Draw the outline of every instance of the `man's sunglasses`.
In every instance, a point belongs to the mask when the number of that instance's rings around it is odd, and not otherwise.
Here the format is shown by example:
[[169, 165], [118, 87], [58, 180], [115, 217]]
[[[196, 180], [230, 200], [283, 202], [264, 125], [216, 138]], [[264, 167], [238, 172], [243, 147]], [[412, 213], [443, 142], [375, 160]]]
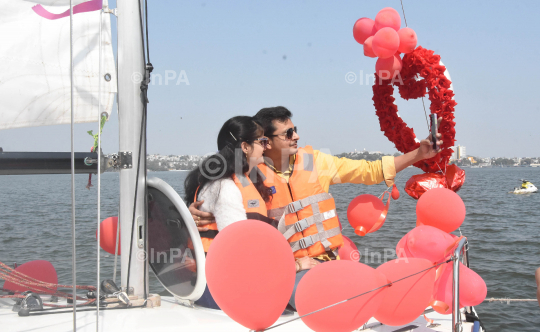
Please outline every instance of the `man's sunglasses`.
[[297, 128], [296, 126], [292, 128], [289, 128], [286, 132], [282, 134], [272, 135], [267, 135], [270, 137], [285, 135], [287, 140], [292, 140], [294, 133], [297, 133]]
[[266, 137], [262, 137], [257, 139], [254, 141], [257, 142], [264, 148], [262, 149], [267, 149], [269, 143], [269, 139]]

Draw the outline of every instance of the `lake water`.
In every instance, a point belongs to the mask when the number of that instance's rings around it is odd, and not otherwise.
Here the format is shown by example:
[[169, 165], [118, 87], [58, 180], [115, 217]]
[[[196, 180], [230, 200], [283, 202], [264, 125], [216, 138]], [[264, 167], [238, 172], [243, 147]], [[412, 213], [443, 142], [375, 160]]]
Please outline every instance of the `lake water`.
[[[540, 265], [540, 213], [539, 208], [540, 194], [520, 195], [507, 194], [513, 188], [520, 185], [519, 179], [524, 178], [540, 186], [540, 168], [493, 168], [489, 169], [466, 169], [467, 179], [459, 193], [466, 205], [468, 215], [460, 230], [470, 241], [470, 256], [471, 268], [483, 277], [488, 287], [488, 298], [536, 298], [534, 272]], [[22, 176], [0, 176], [0, 261], [10, 265], [38, 259], [49, 260], [56, 268], [60, 283], [71, 284], [71, 212], [70, 175], [26, 175]], [[399, 174], [397, 182], [402, 197], [397, 201], [392, 202], [386, 223], [379, 231], [362, 238], [356, 236], [350, 226], [344, 227], [344, 233], [356, 242], [362, 255], [361, 261], [374, 267], [380, 264], [376, 257], [390, 254], [401, 237], [415, 226], [415, 200], [406, 195], [403, 189], [406, 179], [419, 172], [412, 167]], [[89, 176], [76, 175], [77, 226], [77, 283], [81, 285], [96, 285], [95, 246], [97, 188], [85, 189]], [[488, 331], [538, 331], [540, 327], [540, 309], [537, 302], [528, 302], [507, 304], [485, 302], [476, 308]], [[357, 195], [367, 193], [379, 195], [386, 188], [382, 185], [371, 186], [344, 184], [330, 187], [336, 200], [339, 216], [343, 224], [347, 226], [346, 211], [349, 202]], [[118, 173], [104, 173], [102, 177], [102, 219], [118, 215]], [[148, 175], [164, 179], [183, 196], [183, 181], [187, 172], [155, 172]], [[102, 278], [112, 278], [114, 257], [102, 251], [101, 262]], [[163, 288], [151, 272], [151, 292], [164, 294]]]

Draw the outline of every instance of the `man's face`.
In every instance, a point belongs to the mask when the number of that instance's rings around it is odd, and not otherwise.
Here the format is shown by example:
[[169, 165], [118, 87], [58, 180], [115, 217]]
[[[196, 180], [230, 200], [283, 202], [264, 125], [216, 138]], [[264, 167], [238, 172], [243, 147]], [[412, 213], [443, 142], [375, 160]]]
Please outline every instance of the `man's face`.
[[279, 153], [283, 156], [289, 157], [288, 156], [296, 154], [298, 151], [298, 146], [297, 142], [299, 139], [299, 135], [293, 131], [292, 139], [287, 138], [287, 131], [295, 128], [294, 123], [289, 119], [285, 122], [281, 122], [277, 120], [273, 120], [273, 124], [276, 129], [272, 135], [267, 135], [269, 138], [269, 143], [270, 147], [273, 151], [272, 153]]

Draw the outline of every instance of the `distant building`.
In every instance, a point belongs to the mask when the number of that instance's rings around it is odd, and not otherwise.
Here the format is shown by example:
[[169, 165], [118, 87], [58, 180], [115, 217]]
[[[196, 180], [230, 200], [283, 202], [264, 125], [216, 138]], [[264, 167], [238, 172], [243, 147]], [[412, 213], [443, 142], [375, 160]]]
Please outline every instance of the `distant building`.
[[455, 147], [452, 147], [453, 152], [451, 156], [451, 160], [454, 161], [452, 160], [457, 160], [458, 158], [458, 147], [454, 146]]
[[458, 145], [456, 149], [457, 151], [457, 159], [460, 160], [464, 158], [467, 158], [466, 149], [466, 148], [467, 147]]

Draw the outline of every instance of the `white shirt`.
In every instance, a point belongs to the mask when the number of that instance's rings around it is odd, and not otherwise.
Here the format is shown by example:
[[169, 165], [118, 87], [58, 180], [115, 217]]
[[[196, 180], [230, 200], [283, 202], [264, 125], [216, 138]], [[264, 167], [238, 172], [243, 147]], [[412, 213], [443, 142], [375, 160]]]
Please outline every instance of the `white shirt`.
[[197, 197], [197, 201], [204, 200], [204, 202], [200, 208], [201, 211], [213, 213], [217, 224], [218, 231], [235, 222], [248, 219], [246, 213], [243, 203], [243, 199], [239, 189], [231, 178], [223, 178], [206, 184], [199, 192]]

